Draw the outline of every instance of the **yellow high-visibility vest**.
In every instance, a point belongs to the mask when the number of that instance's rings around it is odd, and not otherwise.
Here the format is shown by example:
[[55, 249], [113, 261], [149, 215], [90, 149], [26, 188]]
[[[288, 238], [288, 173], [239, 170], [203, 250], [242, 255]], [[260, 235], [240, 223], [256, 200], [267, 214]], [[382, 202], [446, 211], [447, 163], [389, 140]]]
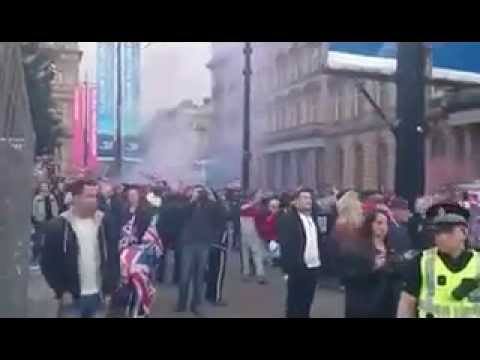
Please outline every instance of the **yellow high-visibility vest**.
[[[421, 268], [422, 284], [418, 306], [419, 318], [426, 318], [430, 317], [439, 318], [480, 318], [480, 289], [473, 290], [467, 298], [460, 301], [455, 300], [452, 296], [452, 292], [460, 285], [463, 279], [471, 279], [480, 278], [480, 257], [478, 253], [474, 251], [472, 257], [467, 265], [462, 271], [455, 273], [451, 272], [445, 265], [439, 256], [437, 247], [424, 251], [421, 261]], [[438, 281], [440, 277], [444, 281]]]

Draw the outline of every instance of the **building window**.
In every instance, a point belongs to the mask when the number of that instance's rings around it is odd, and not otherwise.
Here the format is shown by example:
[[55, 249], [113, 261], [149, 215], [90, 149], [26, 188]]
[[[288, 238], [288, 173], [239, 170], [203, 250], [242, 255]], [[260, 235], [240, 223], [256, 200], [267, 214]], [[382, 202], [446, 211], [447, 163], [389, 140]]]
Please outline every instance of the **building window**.
[[389, 90], [390, 96], [389, 94], [390, 102], [390, 106], [393, 110], [394, 109], [396, 108], [397, 98], [397, 88], [396, 83], [390, 83], [389, 86]]
[[288, 120], [289, 116], [288, 111], [288, 104], [286, 103], [285, 102], [282, 106], [282, 112], [281, 125], [281, 129], [284, 129], [288, 127]]
[[310, 66], [310, 71], [313, 72], [317, 71], [320, 67], [321, 63], [321, 46], [319, 45], [315, 45], [311, 47]]
[[274, 122], [274, 114], [272, 108], [268, 106], [266, 110], [267, 118], [267, 130], [268, 132], [273, 130]]
[[290, 128], [295, 127], [296, 123], [296, 108], [295, 103], [291, 100], [289, 100], [288, 103], [288, 112], [287, 127]]
[[363, 148], [360, 144], [356, 144], [354, 147], [354, 155], [355, 159], [354, 168], [354, 182], [355, 190], [360, 191], [365, 190], [363, 189], [364, 171], [364, 153]]
[[380, 107], [384, 110], [388, 109], [390, 106], [390, 100], [388, 84], [386, 83], [379, 83], [379, 99], [378, 103]]
[[387, 182], [388, 158], [388, 148], [386, 144], [382, 141], [378, 143], [377, 154], [377, 182], [379, 190], [385, 191], [388, 185]]
[[337, 187], [339, 187], [339, 189], [343, 189], [344, 185], [344, 169], [345, 159], [344, 152], [340, 144], [337, 148], [336, 153], [336, 160], [335, 164], [336, 168], [336, 179], [335, 179]]
[[300, 125], [303, 124], [303, 118], [302, 103], [301, 99], [297, 99], [296, 104], [296, 118], [297, 120], [296, 125]]
[[281, 187], [284, 188], [288, 188], [290, 184], [290, 175], [292, 171], [291, 170], [291, 157], [290, 159], [291, 154], [288, 152], [286, 152], [282, 154], [282, 160], [281, 183]]
[[308, 48], [303, 47], [300, 51], [299, 61], [300, 63], [300, 70], [301, 76], [305, 76], [309, 73], [308, 56]]
[[462, 162], [464, 161], [466, 157], [465, 144], [465, 131], [461, 128], [454, 128], [453, 130], [453, 134], [455, 142], [455, 160], [458, 162]]
[[431, 155], [432, 159], [434, 159], [440, 157], [445, 157], [447, 148], [445, 136], [441, 131], [437, 131], [432, 135], [431, 144]]
[[59, 84], [63, 83], [64, 81], [64, 75], [62, 71], [57, 70], [55, 74], [54, 81], [54, 83]]
[[316, 168], [315, 171], [316, 187], [319, 191], [323, 189], [326, 183], [325, 170], [325, 152], [323, 148], [319, 148], [315, 150], [315, 164]]
[[344, 116], [344, 95], [343, 91], [342, 86], [338, 85], [335, 92], [334, 99], [334, 112], [335, 110], [334, 117], [335, 121], [342, 121]]
[[267, 170], [266, 177], [267, 187], [271, 189], [274, 189], [276, 184], [275, 183], [275, 159], [276, 155], [274, 154], [270, 154], [272, 155], [267, 155], [265, 159], [267, 164], [266, 169]]
[[315, 103], [315, 95], [312, 91], [312, 93], [309, 93], [307, 97], [308, 101], [307, 103], [308, 105], [308, 111], [309, 115], [308, 120], [310, 123], [314, 123], [316, 122]]
[[361, 97], [362, 95], [356, 86], [354, 86], [353, 89], [353, 117], [355, 118], [359, 116], [361, 111], [361, 105], [362, 107], [361, 100], [362, 99]]
[[287, 82], [287, 74], [288, 66], [286, 58], [282, 56], [277, 59], [276, 64], [276, 69], [277, 87], [281, 87], [285, 85]]

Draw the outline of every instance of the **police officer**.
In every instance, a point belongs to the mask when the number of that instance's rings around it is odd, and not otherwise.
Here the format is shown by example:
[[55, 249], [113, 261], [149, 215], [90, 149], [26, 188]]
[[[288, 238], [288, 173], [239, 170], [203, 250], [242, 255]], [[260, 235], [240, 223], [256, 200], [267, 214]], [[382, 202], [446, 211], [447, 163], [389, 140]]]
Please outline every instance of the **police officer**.
[[397, 317], [402, 318], [416, 317], [425, 318], [475, 318], [480, 317], [480, 255], [475, 251], [468, 248], [468, 229], [469, 211], [456, 204], [436, 204], [427, 211], [426, 225], [433, 234], [434, 244], [432, 248], [425, 250], [411, 261], [405, 280], [405, 284], [398, 307]]

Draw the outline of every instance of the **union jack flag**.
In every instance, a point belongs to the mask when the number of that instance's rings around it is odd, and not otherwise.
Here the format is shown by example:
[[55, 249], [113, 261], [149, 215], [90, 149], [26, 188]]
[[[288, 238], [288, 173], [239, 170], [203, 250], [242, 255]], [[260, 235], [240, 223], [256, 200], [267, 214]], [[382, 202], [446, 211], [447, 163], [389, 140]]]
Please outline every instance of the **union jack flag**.
[[125, 305], [126, 316], [135, 318], [148, 316], [153, 302], [156, 290], [154, 284], [155, 273], [164, 250], [163, 243], [156, 230], [156, 224], [157, 220], [156, 216], [140, 242], [132, 241], [136, 238], [132, 235], [133, 229], [133, 222], [129, 222], [124, 228], [124, 232], [122, 237], [123, 243], [121, 246], [120, 261], [120, 267], [123, 287], [123, 291], [127, 291], [129, 296]]
[[138, 239], [135, 235], [135, 221], [136, 217], [132, 216], [130, 220], [123, 226], [121, 232], [121, 236], [119, 244], [119, 247], [120, 251], [121, 251], [126, 248], [133, 244], [138, 243]]

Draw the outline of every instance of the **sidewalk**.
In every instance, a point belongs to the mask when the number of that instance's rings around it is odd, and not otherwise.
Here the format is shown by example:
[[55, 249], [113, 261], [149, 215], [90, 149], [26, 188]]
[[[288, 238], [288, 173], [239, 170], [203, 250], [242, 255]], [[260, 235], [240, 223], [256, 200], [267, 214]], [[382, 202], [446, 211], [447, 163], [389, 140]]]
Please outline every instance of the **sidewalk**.
[[39, 272], [30, 272], [28, 291], [27, 318], [56, 318], [57, 307], [57, 303], [54, 298], [53, 292], [48, 287], [41, 273]]

